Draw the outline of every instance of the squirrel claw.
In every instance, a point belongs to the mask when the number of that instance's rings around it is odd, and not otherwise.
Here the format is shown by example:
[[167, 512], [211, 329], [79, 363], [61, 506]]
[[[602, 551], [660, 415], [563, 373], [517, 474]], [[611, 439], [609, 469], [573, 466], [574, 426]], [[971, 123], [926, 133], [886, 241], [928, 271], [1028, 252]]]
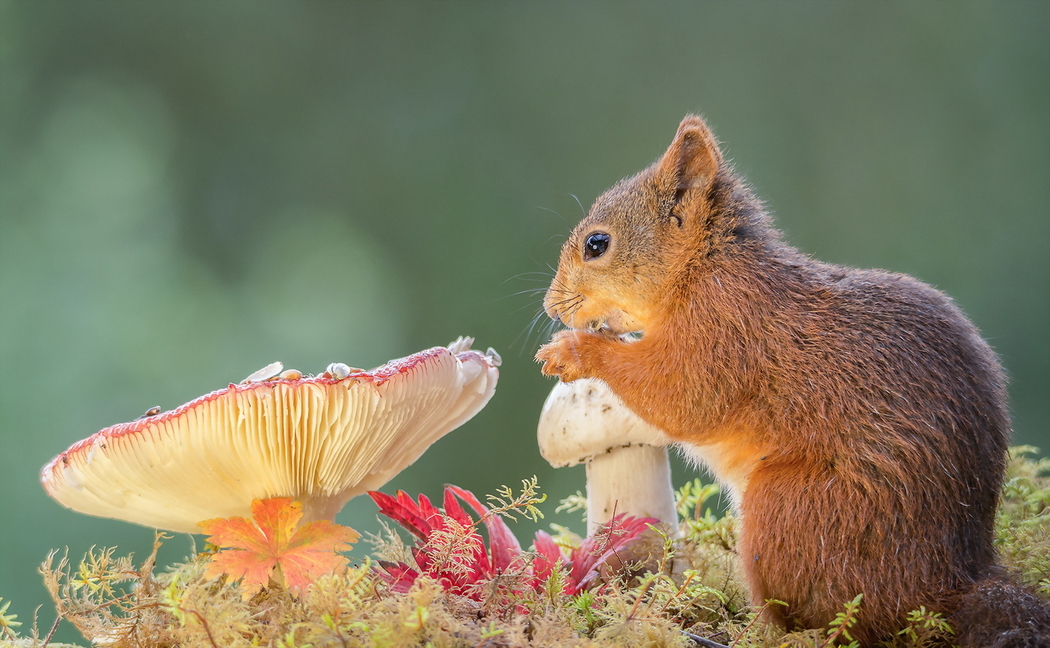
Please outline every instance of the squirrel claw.
[[555, 343], [551, 342], [541, 347], [535, 356], [536, 360], [542, 364], [541, 373], [546, 376], [559, 376], [564, 369], [564, 366], [557, 363], [554, 358], [556, 354]]
[[541, 368], [541, 374], [548, 376], [559, 376], [565, 368], [560, 365], [556, 365], [550, 362], [545, 362]]
[[580, 341], [577, 331], [564, 331], [559, 333], [547, 344], [542, 346], [536, 354], [536, 360], [542, 363], [541, 373], [548, 376], [557, 376], [564, 382], [570, 382], [583, 377], [583, 370], [580, 353]]
[[563, 382], [570, 382], [575, 379], [567, 376], [567, 368], [563, 365], [554, 364], [553, 362], [546, 362], [541, 368], [541, 373], [546, 376], [557, 377]]

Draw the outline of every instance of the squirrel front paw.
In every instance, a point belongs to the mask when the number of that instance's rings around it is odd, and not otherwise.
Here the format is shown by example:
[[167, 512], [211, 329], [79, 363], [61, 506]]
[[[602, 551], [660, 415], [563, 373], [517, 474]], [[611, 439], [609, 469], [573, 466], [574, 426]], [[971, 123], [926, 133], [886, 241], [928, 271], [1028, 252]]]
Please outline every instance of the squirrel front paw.
[[585, 361], [589, 347], [598, 337], [593, 334], [576, 330], [565, 330], [557, 333], [550, 342], [540, 348], [536, 355], [536, 360], [542, 364], [541, 372], [548, 376], [557, 376], [564, 382], [569, 382], [586, 377]]

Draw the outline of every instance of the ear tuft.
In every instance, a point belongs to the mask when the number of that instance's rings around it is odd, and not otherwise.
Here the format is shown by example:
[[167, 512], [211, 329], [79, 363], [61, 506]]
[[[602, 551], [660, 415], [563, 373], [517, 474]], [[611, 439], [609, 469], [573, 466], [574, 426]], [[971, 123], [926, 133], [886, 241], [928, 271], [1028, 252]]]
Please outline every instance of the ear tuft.
[[697, 115], [687, 115], [681, 123], [672, 144], [657, 163], [657, 173], [666, 178], [676, 187], [676, 201], [680, 199], [688, 190], [705, 186], [715, 177], [722, 162], [722, 157], [716, 140], [704, 121]]

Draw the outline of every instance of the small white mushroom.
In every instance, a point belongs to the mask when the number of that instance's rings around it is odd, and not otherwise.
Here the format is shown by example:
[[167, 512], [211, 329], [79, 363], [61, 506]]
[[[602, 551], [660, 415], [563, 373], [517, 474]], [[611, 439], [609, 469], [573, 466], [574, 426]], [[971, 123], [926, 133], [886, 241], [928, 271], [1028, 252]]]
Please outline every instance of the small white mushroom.
[[181, 532], [198, 532], [197, 523], [214, 517], [249, 516], [252, 500], [288, 496], [303, 503], [304, 520], [331, 519], [355, 495], [380, 487], [418, 458], [435, 441], [473, 417], [492, 397], [499, 374], [489, 355], [469, 349], [469, 342], [460, 341], [453, 349], [436, 347], [365, 372], [340, 365], [330, 365], [328, 375], [306, 378], [297, 372], [282, 377], [280, 362], [252, 374], [247, 381], [210, 393], [171, 411], [107, 428], [70, 447], [42, 469], [41, 480], [47, 493], [64, 506], [80, 512]]
[[660, 430], [648, 424], [627, 408], [604, 382], [592, 379], [580, 379], [569, 383], [557, 382], [543, 407], [538, 428], [540, 454], [553, 466], [561, 467], [587, 463], [588, 536], [617, 514], [654, 517], [667, 524], [672, 535], [677, 533], [677, 516], [666, 445], [674, 442]]

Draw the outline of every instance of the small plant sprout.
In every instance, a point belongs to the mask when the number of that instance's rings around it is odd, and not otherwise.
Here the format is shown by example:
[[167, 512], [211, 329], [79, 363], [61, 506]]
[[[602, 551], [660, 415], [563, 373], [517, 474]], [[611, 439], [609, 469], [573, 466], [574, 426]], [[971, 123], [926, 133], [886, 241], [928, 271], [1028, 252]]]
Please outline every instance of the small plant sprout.
[[929, 611], [922, 605], [919, 609], [910, 611], [907, 617], [908, 625], [898, 632], [899, 636], [905, 637], [911, 641], [912, 645], [921, 646], [940, 640], [946, 642], [954, 635], [954, 631], [948, 621], [944, 619], [941, 613]]
[[0, 596], [0, 639], [9, 640], [13, 640], [16, 636], [13, 629], [23, 625], [15, 619], [17, 619], [17, 614], [7, 614], [7, 610], [10, 605], [10, 601], [5, 603]]
[[538, 494], [539, 487], [537, 477], [533, 475], [531, 479], [522, 480], [522, 492], [516, 496], [511, 487], [505, 485], [499, 486], [495, 495], [486, 495], [492, 508], [489, 514], [495, 514], [502, 515], [511, 519], [517, 519], [518, 515], [535, 522], [544, 517], [538, 506], [547, 500], [546, 494]]
[[[828, 637], [819, 648], [826, 648], [839, 645], [844, 645], [848, 648], [858, 648], [860, 643], [851, 636], [850, 630], [856, 623], [859, 617], [863, 594], [858, 594], [853, 600], [845, 604], [844, 610], [838, 613], [830, 623], [827, 631]], [[847, 640], [849, 644], [842, 644], [842, 640]]]
[[605, 383], [592, 379], [581, 379], [569, 383], [557, 382], [543, 406], [538, 427], [538, 441], [541, 454], [552, 466], [561, 467], [586, 463], [588, 535], [620, 514], [655, 518], [666, 525], [670, 534], [677, 534], [676, 504], [670, 476], [670, 467], [666, 445], [672, 441], [661, 431], [645, 422], [624, 405]]
[[364, 372], [335, 362], [322, 375], [307, 377], [276, 362], [250, 375], [245, 381], [208, 394], [175, 409], [107, 428], [69, 448], [44, 467], [40, 478], [47, 493], [61, 504], [76, 511], [181, 532], [198, 533], [197, 522], [215, 518], [248, 517], [253, 501], [287, 497], [302, 503], [303, 521], [331, 520], [351, 497], [380, 487], [421, 456], [432, 443], [473, 417], [492, 397], [498, 378], [499, 355], [470, 350], [471, 338], [459, 338], [447, 348], [436, 347]]

